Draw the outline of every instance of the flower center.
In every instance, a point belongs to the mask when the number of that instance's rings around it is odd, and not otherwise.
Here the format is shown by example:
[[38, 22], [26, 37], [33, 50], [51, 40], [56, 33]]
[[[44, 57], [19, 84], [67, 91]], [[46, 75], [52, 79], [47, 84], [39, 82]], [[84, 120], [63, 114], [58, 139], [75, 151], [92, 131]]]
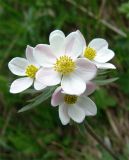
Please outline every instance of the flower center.
[[89, 60], [93, 60], [96, 55], [96, 53], [95, 49], [88, 47], [87, 47], [84, 52], [84, 57], [88, 58]]
[[35, 78], [35, 75], [38, 70], [38, 68], [33, 65], [29, 65], [26, 69], [26, 73], [25, 71], [26, 75], [27, 76], [31, 78]]
[[75, 62], [69, 57], [65, 55], [64, 56], [60, 56], [57, 60], [54, 66], [55, 71], [59, 72], [60, 73], [65, 75], [70, 73], [74, 71], [75, 67]]
[[73, 95], [67, 95], [67, 93], [64, 97], [64, 101], [68, 104], [75, 104], [77, 100], [77, 96]]

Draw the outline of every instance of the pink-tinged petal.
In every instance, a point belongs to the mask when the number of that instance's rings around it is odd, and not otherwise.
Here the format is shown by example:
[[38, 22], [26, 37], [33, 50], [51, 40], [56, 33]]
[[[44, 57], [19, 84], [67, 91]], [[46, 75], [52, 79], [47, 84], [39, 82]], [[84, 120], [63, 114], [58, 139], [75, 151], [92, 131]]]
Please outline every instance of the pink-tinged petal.
[[56, 58], [51, 49], [49, 45], [43, 44], [38, 44], [34, 49], [34, 58], [36, 59], [37, 63], [41, 65], [41, 66], [48, 67], [52, 67], [56, 60]]
[[68, 110], [68, 114], [71, 119], [78, 123], [81, 123], [85, 118], [85, 113], [83, 109], [78, 106], [78, 104], [75, 104], [71, 106], [69, 104]]
[[51, 99], [51, 104], [52, 106], [56, 106], [61, 105], [64, 101], [64, 95], [63, 95], [61, 87], [58, 87], [54, 92]]
[[64, 76], [63, 77], [61, 82], [61, 86], [64, 92], [71, 95], [79, 95], [83, 93], [85, 91], [86, 87], [85, 81], [79, 77], [79, 76], [74, 73], [72, 73], [72, 74]]
[[95, 63], [97, 67], [97, 68], [102, 69], [116, 69], [116, 68], [113, 64], [109, 63]]
[[88, 47], [94, 48], [96, 51], [102, 50], [100, 49], [104, 48], [108, 48], [108, 44], [107, 41], [101, 38], [97, 38], [93, 39], [89, 44]]
[[29, 64], [35, 64], [36, 66], [37, 63], [33, 55], [34, 48], [28, 45], [27, 44], [26, 52], [26, 56], [27, 60], [31, 63]]
[[63, 125], [67, 125], [70, 121], [70, 118], [68, 114], [68, 108], [67, 104], [64, 103], [60, 105], [59, 108], [59, 117]]
[[36, 74], [36, 79], [40, 82], [48, 86], [51, 86], [59, 84], [61, 80], [61, 75], [57, 72], [53, 70], [55, 69], [51, 68], [43, 68], [39, 69], [39, 70]]
[[97, 53], [97, 54], [95, 58], [94, 59], [96, 62], [103, 63], [107, 62], [112, 59], [115, 55], [115, 54], [112, 50], [108, 49], [102, 49], [98, 52]]
[[65, 36], [63, 32], [59, 30], [56, 30], [52, 32], [51, 33], [49, 37], [50, 46], [53, 52], [57, 58], [62, 55], [64, 54], [64, 48]]
[[77, 29], [77, 33], [81, 42], [83, 46], [83, 50], [86, 46], [86, 41], [84, 37], [80, 31], [78, 30]]
[[92, 94], [96, 89], [96, 87], [95, 83], [91, 82], [87, 82], [86, 87], [86, 91], [85, 89], [84, 95], [88, 96]]
[[42, 90], [47, 87], [46, 85], [36, 80], [34, 82], [34, 86], [35, 90]]
[[10, 87], [10, 93], [15, 93], [13, 94], [19, 93], [29, 88], [33, 83], [33, 79], [28, 77], [26, 77], [17, 79], [15, 81], [14, 80]]
[[77, 75], [83, 79], [83, 80], [88, 81], [92, 80], [96, 75], [97, 71], [97, 68], [95, 64], [94, 64], [89, 60], [85, 58], [81, 58], [77, 59], [76, 63], [77, 67], [75, 72], [77, 73], [75, 74], [79, 74]]
[[86, 116], [93, 116], [97, 114], [97, 108], [95, 103], [88, 97], [84, 96], [80, 96], [78, 100], [77, 104], [80, 108], [84, 110]]
[[29, 64], [29, 63], [25, 58], [15, 57], [17, 58], [13, 58], [9, 63], [8, 66], [11, 72], [16, 75], [21, 76], [25, 76], [26, 75], [25, 72], [26, 68]]
[[68, 35], [65, 40], [65, 54], [69, 56], [74, 59], [75, 59], [82, 54], [83, 50], [83, 43], [80, 39], [78, 35], [78, 31], [74, 32], [73, 32]]

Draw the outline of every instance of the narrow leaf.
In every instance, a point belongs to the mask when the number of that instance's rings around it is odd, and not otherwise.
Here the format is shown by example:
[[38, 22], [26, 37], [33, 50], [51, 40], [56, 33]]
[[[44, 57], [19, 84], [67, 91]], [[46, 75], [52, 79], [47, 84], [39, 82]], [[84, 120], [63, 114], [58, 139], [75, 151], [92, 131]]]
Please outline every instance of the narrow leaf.
[[92, 81], [98, 85], [105, 85], [113, 82], [119, 79], [118, 77], [114, 77], [116, 78], [112, 78], [103, 80], [94, 80]]
[[44, 90], [43, 91], [43, 92], [40, 96], [36, 97], [34, 102], [25, 106], [18, 111], [18, 113], [26, 111], [33, 108], [37, 106], [49, 98], [52, 94], [55, 89], [55, 87], [48, 87]]

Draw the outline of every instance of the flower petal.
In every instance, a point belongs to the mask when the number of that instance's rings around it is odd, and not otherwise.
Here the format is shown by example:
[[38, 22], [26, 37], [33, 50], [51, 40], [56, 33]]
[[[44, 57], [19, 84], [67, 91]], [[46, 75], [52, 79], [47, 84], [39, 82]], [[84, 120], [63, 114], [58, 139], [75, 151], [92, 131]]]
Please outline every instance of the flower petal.
[[54, 63], [56, 60], [56, 58], [54, 54], [53, 54], [51, 49], [49, 45], [43, 44], [39, 44], [35, 47], [34, 52], [34, 57], [38, 63], [39, 64], [42, 66], [47, 67], [52, 67]]
[[36, 64], [36, 62], [33, 56], [33, 52], [34, 48], [28, 45], [27, 44], [26, 53], [26, 57], [28, 61], [32, 64]]
[[97, 53], [96, 57], [94, 59], [96, 62], [103, 63], [107, 62], [113, 58], [115, 54], [112, 50], [108, 49], [104, 49], [106, 48], [102, 49], [98, 52]]
[[61, 80], [61, 75], [57, 72], [53, 70], [55, 69], [51, 68], [43, 68], [39, 69], [39, 70], [36, 74], [36, 79], [40, 82], [48, 86], [51, 86], [59, 84]]
[[85, 115], [87, 116], [91, 116], [96, 115], [97, 111], [97, 109], [96, 105], [90, 98], [85, 96], [81, 96], [80, 98], [79, 96], [79, 99], [77, 103], [79, 107], [83, 109], [85, 111]]
[[13, 58], [9, 63], [8, 66], [11, 72], [16, 75], [21, 76], [25, 76], [26, 75], [25, 72], [26, 68], [29, 64], [29, 63], [25, 58], [15, 57], [17, 58]]
[[61, 105], [64, 101], [64, 96], [61, 91], [62, 91], [61, 87], [58, 87], [54, 92], [51, 99], [51, 104], [52, 106], [56, 106]]
[[65, 34], [60, 30], [55, 30], [51, 32], [49, 37], [49, 41], [51, 41], [53, 37], [53, 36], [58, 35], [64, 37], [65, 37]]
[[74, 59], [75, 59], [79, 56], [80, 56], [83, 50], [83, 43], [80, 39], [78, 35], [78, 31], [74, 32], [73, 32], [69, 34], [66, 38], [65, 43], [65, 54], [69, 56]]
[[84, 95], [89, 96], [90, 95], [95, 91], [96, 87], [95, 83], [92, 82], [88, 82], [86, 85], [86, 92], [85, 90]]
[[34, 82], [34, 86], [35, 90], [41, 90], [47, 87], [46, 85], [36, 80]]
[[15, 93], [13, 94], [18, 93], [19, 93], [29, 88], [33, 83], [33, 79], [28, 77], [26, 77], [17, 79], [15, 81], [14, 80], [10, 87], [10, 93]]
[[79, 76], [74, 73], [72, 73], [72, 74], [64, 76], [63, 77], [61, 82], [61, 86], [64, 92], [71, 95], [79, 95], [83, 93], [85, 91], [86, 87], [85, 81], [82, 80]]
[[83, 79], [83, 80], [88, 81], [92, 79], [96, 76], [97, 70], [96, 66], [89, 60], [85, 58], [78, 58], [76, 62], [77, 67], [75, 72], [76, 72], [77, 75]]
[[82, 33], [78, 30], [76, 31], [80, 39], [82, 46], [83, 44], [83, 50], [86, 46], [86, 41]]
[[68, 114], [68, 106], [64, 103], [60, 105], [59, 108], [59, 117], [63, 125], [65, 125], [69, 123], [70, 119], [70, 118]]
[[95, 49], [97, 51], [98, 51], [103, 48], [108, 48], [108, 44], [107, 41], [101, 38], [96, 38], [94, 39], [90, 42], [88, 46]]
[[116, 68], [113, 64], [109, 63], [95, 63], [97, 67], [97, 68], [102, 69], [116, 69]]
[[59, 30], [56, 30], [52, 32], [51, 33], [49, 37], [50, 46], [56, 57], [58, 57], [64, 54], [64, 48], [65, 36], [63, 32]]
[[81, 108], [76, 104], [75, 104], [71, 106], [69, 104], [68, 110], [68, 114], [72, 120], [73, 120], [78, 123], [81, 123], [85, 118], [85, 113], [83, 109]]

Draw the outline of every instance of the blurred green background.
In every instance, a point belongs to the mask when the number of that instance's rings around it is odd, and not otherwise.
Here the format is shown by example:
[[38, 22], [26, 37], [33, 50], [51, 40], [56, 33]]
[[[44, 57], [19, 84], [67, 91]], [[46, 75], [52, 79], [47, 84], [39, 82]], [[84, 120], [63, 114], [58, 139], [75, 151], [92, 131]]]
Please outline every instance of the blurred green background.
[[52, 108], [50, 105], [50, 100], [47, 101], [33, 109], [22, 113], [16, 113], [20, 108], [24, 106], [31, 96], [22, 94], [14, 95], [9, 93], [9, 87], [11, 83], [16, 77], [9, 72], [8, 67], [8, 63], [14, 56], [24, 56], [25, 50], [27, 44], [34, 46], [39, 43], [48, 43], [48, 36], [50, 32], [56, 29], [61, 29], [67, 34], [78, 29], [83, 33], [88, 42], [96, 37], [100, 37], [104, 38], [109, 42], [109, 46], [115, 51], [116, 55], [112, 62], [117, 66], [117, 71], [111, 71], [109, 75], [118, 76], [119, 80], [103, 87], [98, 87], [97, 91], [93, 94], [92, 98], [98, 106], [98, 114], [94, 117], [87, 117], [86, 119], [95, 131], [100, 137], [120, 158], [120, 160], [128, 160], [129, 156], [129, 101], [128, 97], [129, 93], [129, 2], [122, 0], [72, 0], [0, 0], [0, 160], [72, 160], [114, 160], [87, 132], [80, 133], [76, 127], [68, 125], [69, 126], [62, 126], [58, 116], [58, 108]]

